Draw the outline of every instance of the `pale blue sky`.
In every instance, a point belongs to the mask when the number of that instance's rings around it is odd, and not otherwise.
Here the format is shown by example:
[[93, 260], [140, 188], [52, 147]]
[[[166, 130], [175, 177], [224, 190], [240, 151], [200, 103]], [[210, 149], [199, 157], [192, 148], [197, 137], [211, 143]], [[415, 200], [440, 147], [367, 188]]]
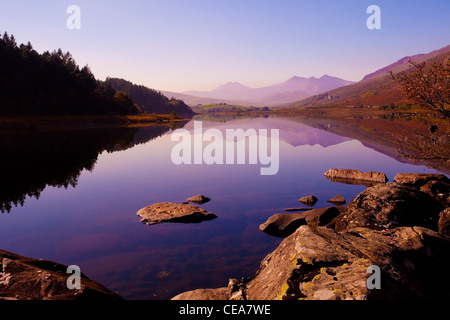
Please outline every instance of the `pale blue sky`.
[[[60, 48], [64, 51], [70, 51], [81, 67], [88, 63], [97, 78], [119, 77], [160, 90], [182, 91], [187, 90], [210, 90], [229, 81], [238, 81], [248, 86], [257, 87], [284, 81], [293, 76], [318, 77], [327, 74], [354, 81], [405, 56], [432, 51], [450, 44], [450, 0], [415, 1], [395, 0], [321, 0], [313, 1], [291, 0], [153, 0], [149, 1], [75, 0], [48, 0], [44, 1], [0, 0], [0, 31], [14, 34], [18, 42], [30, 41], [38, 52]], [[381, 8], [381, 30], [370, 30], [366, 28], [367, 6], [375, 4]], [[81, 7], [81, 30], [67, 30], [67, 8], [71, 3]]]

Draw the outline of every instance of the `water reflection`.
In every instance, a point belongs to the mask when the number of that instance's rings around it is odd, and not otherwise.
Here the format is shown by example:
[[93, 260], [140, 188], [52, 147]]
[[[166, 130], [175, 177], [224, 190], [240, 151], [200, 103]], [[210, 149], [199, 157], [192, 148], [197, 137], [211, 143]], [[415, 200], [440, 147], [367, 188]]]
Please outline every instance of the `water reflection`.
[[162, 135], [169, 130], [170, 126], [151, 126], [143, 128], [136, 128], [118, 127], [78, 130], [52, 131], [17, 131], [1, 132], [0, 137], [0, 149], [2, 153], [0, 160], [0, 167], [2, 171], [0, 182], [0, 212], [10, 212], [13, 206], [23, 205], [27, 197], [34, 197], [38, 199], [43, 190], [48, 186], [61, 188], [76, 187], [78, 178], [83, 170], [92, 171], [97, 161], [98, 155], [103, 152], [113, 152], [122, 151], [141, 143], [145, 143]]
[[373, 116], [365, 117], [361, 117], [335, 118], [316, 118], [298, 117], [292, 118], [293, 121], [300, 122], [312, 127], [344, 137], [360, 140], [365, 146], [394, 158], [402, 162], [428, 166], [428, 167], [437, 169], [447, 174], [450, 174], [450, 129], [448, 123], [443, 122], [438, 126], [442, 129], [434, 134], [429, 131], [430, 126], [436, 123], [425, 119], [397, 118], [386, 118]]

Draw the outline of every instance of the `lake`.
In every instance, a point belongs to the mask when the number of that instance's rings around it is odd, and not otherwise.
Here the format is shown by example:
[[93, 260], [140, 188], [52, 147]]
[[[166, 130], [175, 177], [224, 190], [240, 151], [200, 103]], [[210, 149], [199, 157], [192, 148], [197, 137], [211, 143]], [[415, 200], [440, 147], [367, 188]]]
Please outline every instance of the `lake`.
[[[346, 126], [329, 121], [326, 125], [317, 120], [265, 117], [225, 119], [200, 118], [204, 129], [213, 128], [224, 132], [228, 129], [279, 129], [279, 171], [274, 175], [260, 175], [261, 164], [219, 165], [175, 165], [171, 158], [171, 152], [177, 142], [170, 139], [175, 126], [159, 126], [120, 128], [97, 128], [78, 130], [29, 130], [2, 132], [0, 138], [2, 178], [0, 184], [0, 248], [25, 256], [56, 261], [68, 265], [78, 265], [83, 273], [114, 291], [121, 293], [125, 299], [168, 299], [186, 290], [227, 286], [229, 278], [252, 277], [259, 267], [259, 262], [283, 240], [265, 234], [257, 228], [272, 215], [290, 207], [303, 207], [298, 198], [312, 194], [319, 199], [315, 208], [332, 205], [326, 201], [339, 193], [349, 201], [367, 187], [330, 182], [322, 175], [330, 168], [350, 168], [365, 171], [378, 171], [386, 173], [391, 182], [398, 172], [442, 173], [439, 169], [398, 161], [391, 145], [384, 148], [342, 133]], [[213, 200], [200, 206], [217, 215], [216, 219], [194, 224], [166, 223], [148, 226], [142, 223], [136, 213], [141, 208], [159, 202], [167, 201], [180, 203], [197, 194], [204, 194]], [[194, 133], [194, 122], [180, 124], [188, 131]]]

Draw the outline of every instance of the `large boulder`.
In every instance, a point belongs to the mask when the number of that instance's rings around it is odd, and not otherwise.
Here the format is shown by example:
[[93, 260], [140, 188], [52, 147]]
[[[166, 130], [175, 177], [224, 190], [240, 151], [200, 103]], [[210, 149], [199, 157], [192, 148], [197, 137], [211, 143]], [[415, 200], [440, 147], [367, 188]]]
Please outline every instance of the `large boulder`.
[[347, 182], [345, 181], [351, 182], [354, 184], [364, 184], [364, 182], [377, 182], [384, 183], [388, 181], [387, 177], [384, 173], [369, 171], [371, 172], [362, 172], [358, 170], [352, 169], [330, 169], [323, 175], [330, 180], [336, 182]]
[[443, 174], [434, 174], [414, 173], [398, 173], [394, 178], [394, 182], [395, 182], [412, 186], [419, 188], [423, 186], [428, 182], [431, 181], [435, 181], [447, 183], [450, 183], [450, 179], [449, 179]]
[[[282, 242], [275, 250], [264, 258], [254, 278], [246, 284], [237, 282], [236, 287], [240, 289], [236, 293], [238, 299], [258, 300], [297, 300], [301, 299], [316, 300], [379, 300], [431, 299], [450, 300], [450, 278], [445, 273], [450, 267], [450, 238], [424, 227], [401, 227], [389, 230], [376, 230], [365, 228], [355, 228], [350, 231], [338, 232], [326, 227], [313, 227], [304, 224]], [[231, 299], [233, 291], [222, 288], [217, 289], [201, 289], [187, 292], [174, 298], [184, 300], [221, 299]], [[380, 289], [368, 287], [374, 269], [379, 271]]]
[[218, 217], [212, 213], [191, 204], [179, 204], [168, 202], [160, 202], [144, 208], [138, 211], [137, 215], [141, 217], [141, 222], [145, 223], [149, 225], [165, 222], [192, 223], [196, 223]]
[[334, 218], [340, 214], [340, 210], [335, 207], [326, 207], [328, 208], [313, 209], [305, 212], [289, 214], [290, 213], [281, 213], [273, 215], [264, 223], [260, 225], [259, 229], [264, 232], [271, 235], [281, 237], [285, 237], [293, 233], [299, 227], [306, 224], [314, 226], [323, 226], [329, 224]]
[[[450, 299], [450, 278], [444, 273], [450, 268], [450, 239], [440, 235], [436, 232], [422, 227], [400, 227], [395, 229], [379, 231], [365, 228], [355, 228], [350, 232], [339, 233], [331, 229], [323, 227], [314, 228], [304, 225], [297, 229], [295, 233], [284, 239], [280, 245], [261, 262], [261, 266], [253, 280], [248, 283], [246, 290], [246, 296], [248, 300], [299, 299], [326, 300], [361, 299]], [[381, 290], [368, 288], [367, 280], [370, 275], [367, 270], [373, 264], [381, 269]]]
[[444, 209], [441, 203], [429, 195], [420, 191], [413, 187], [396, 183], [387, 183], [374, 186], [367, 189], [354, 198], [347, 206], [345, 211], [331, 222], [329, 226], [339, 231], [355, 227], [366, 227], [379, 230], [401, 226], [422, 226], [436, 230], [440, 212]]
[[117, 293], [113, 292], [97, 282], [81, 274], [81, 288], [72, 290], [68, 288], [67, 283], [68, 278], [73, 274], [67, 273], [67, 266], [51, 261], [39, 259], [34, 259], [18, 255], [4, 250], [0, 250], [0, 297], [8, 300], [12, 299], [25, 300], [122, 300], [123, 298]]
[[421, 191], [430, 195], [438, 200], [446, 207], [450, 206], [450, 179], [446, 176], [442, 174], [434, 174], [412, 173], [398, 173], [394, 178], [395, 182], [413, 187]]

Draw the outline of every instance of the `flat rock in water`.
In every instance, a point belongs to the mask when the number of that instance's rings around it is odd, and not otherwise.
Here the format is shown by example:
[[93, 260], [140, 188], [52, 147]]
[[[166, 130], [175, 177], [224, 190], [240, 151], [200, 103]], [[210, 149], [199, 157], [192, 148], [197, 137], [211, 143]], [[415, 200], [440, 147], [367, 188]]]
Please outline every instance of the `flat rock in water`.
[[207, 220], [211, 220], [218, 217], [212, 213], [191, 204], [179, 204], [168, 202], [160, 202], [144, 208], [138, 211], [137, 215], [141, 217], [141, 222], [145, 223], [149, 225], [165, 222], [192, 223], [196, 223]]
[[197, 195], [192, 197], [191, 197], [187, 199], [187, 201], [198, 204], [203, 204], [209, 202], [211, 199], [203, 195]]
[[368, 181], [384, 183], [388, 181], [387, 177], [384, 173], [369, 171], [371, 172], [362, 172], [358, 170], [352, 169], [330, 169], [323, 175], [331, 180], [332, 179], [341, 179], [359, 181]]

